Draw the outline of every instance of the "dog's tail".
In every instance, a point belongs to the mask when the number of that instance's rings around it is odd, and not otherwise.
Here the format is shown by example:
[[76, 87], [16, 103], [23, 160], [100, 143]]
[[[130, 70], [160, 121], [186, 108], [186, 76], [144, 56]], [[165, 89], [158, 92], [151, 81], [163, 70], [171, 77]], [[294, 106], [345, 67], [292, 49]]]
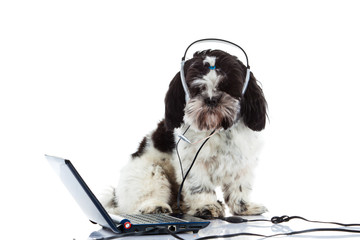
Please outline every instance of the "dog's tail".
[[104, 190], [104, 191], [100, 196], [99, 198], [100, 202], [108, 213], [112, 214], [116, 214], [117, 212], [118, 205], [117, 203], [117, 199], [116, 195], [115, 188], [111, 186], [108, 187], [108, 188]]

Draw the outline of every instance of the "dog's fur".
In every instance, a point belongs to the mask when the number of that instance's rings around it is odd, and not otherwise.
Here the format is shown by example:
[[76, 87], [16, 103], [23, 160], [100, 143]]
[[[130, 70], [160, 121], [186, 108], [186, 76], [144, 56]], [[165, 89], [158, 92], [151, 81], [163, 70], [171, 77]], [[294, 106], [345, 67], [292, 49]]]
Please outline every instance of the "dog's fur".
[[[176, 204], [176, 198], [182, 178], [182, 174], [175, 148], [179, 133], [183, 133], [190, 124], [190, 128], [184, 135], [193, 142], [206, 138], [214, 129], [218, 130], [208, 141], [200, 152], [196, 161], [185, 182], [181, 198], [181, 207], [183, 211], [189, 214], [205, 218], [214, 218], [224, 216], [224, 206], [217, 198], [214, 188], [221, 186], [225, 202], [228, 206], [231, 213], [238, 215], [252, 215], [261, 214], [266, 211], [265, 207], [250, 202], [249, 195], [252, 188], [253, 170], [257, 162], [261, 144], [259, 132], [265, 128], [267, 104], [262, 91], [252, 73], [246, 91], [243, 97], [241, 91], [245, 81], [246, 67], [236, 57], [219, 50], [207, 50], [200, 52], [196, 52], [191, 60], [186, 61], [184, 70], [191, 97], [189, 101], [185, 103], [185, 95], [178, 72], [172, 80], [165, 98], [165, 119], [158, 124], [157, 128], [142, 140], [137, 151], [133, 153], [129, 162], [122, 170], [118, 187], [104, 196], [102, 202], [106, 209], [114, 214], [131, 213], [165, 213], [178, 211]], [[180, 140], [178, 149], [184, 172], [189, 168], [201, 143], [192, 145]], [[209, 69], [209, 65], [217, 67], [213, 70]]]

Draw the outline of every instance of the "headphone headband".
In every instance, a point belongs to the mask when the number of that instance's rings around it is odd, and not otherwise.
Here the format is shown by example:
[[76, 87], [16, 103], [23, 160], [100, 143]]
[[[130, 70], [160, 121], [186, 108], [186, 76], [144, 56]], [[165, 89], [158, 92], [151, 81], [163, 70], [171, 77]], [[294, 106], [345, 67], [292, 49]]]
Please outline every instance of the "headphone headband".
[[216, 38], [207, 38], [203, 39], [200, 39], [195, 41], [189, 45], [186, 49], [184, 54], [182, 58], [182, 62], [183, 61], [186, 59], [186, 55], [189, 49], [194, 45], [198, 43], [205, 42], [218, 42], [223, 43], [239, 48], [244, 54], [245, 55], [247, 68], [250, 68], [249, 63], [248, 57], [244, 49], [238, 45], [230, 41]]
[[239, 48], [244, 54], [245, 55], [247, 68], [245, 80], [242, 91], [242, 95], [244, 95], [246, 91], [250, 77], [250, 68], [247, 54], [246, 53], [243, 48], [236, 44], [227, 40], [220, 39], [216, 38], [207, 38], [203, 39], [197, 40], [190, 44], [186, 49], [183, 57], [182, 57], [180, 73], [181, 81], [184, 89], [185, 95], [185, 100], [187, 103], [190, 99], [190, 94], [185, 78], [184, 67], [186, 60], [186, 55], [189, 49], [194, 45], [198, 43], [207, 42], [218, 42], [228, 44], [235, 47]]

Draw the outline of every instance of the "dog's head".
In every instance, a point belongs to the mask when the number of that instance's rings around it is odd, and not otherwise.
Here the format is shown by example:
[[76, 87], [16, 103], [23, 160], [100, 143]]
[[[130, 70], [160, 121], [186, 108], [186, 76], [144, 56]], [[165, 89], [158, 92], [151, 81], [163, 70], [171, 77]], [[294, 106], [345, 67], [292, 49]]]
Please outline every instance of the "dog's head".
[[165, 100], [165, 119], [166, 127], [170, 130], [179, 127], [184, 122], [200, 130], [210, 130], [222, 128], [226, 129], [229, 128], [241, 119], [250, 129], [257, 131], [264, 129], [266, 121], [266, 101], [262, 91], [252, 73], [245, 93], [242, 96], [242, 89], [244, 85], [246, 73], [246, 66], [234, 56], [220, 50], [205, 50], [207, 51], [196, 52], [191, 59], [185, 62], [184, 70], [185, 78], [190, 94], [190, 100], [185, 103], [185, 93], [181, 82], [180, 73], [177, 73], [171, 82]]

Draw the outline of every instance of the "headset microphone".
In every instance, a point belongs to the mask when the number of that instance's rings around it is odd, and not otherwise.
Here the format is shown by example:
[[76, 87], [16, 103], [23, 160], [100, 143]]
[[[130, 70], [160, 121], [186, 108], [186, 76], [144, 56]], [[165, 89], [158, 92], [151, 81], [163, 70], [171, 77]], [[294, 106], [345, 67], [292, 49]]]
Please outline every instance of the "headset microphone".
[[186, 142], [190, 144], [192, 144], [192, 142], [186, 137], [182, 134], [178, 134], [179, 138], [180, 138]]
[[[185, 100], [187, 103], [190, 99], [190, 94], [185, 78], [184, 66], [186, 61], [186, 55], [189, 48], [195, 44], [203, 42], [218, 42], [228, 44], [235, 47], [239, 48], [244, 54], [246, 58], [246, 63], [247, 67], [245, 81], [242, 90], [242, 95], [244, 95], [246, 91], [250, 78], [250, 68], [247, 54], [246, 53], [243, 48], [242, 48], [238, 45], [232, 42], [226, 40], [214, 38], [204, 38], [206, 39], [202, 39], [195, 41], [188, 46], [182, 58], [180, 71], [180, 75], [182, 84], [185, 94]], [[215, 69], [214, 65], [209, 69]]]

